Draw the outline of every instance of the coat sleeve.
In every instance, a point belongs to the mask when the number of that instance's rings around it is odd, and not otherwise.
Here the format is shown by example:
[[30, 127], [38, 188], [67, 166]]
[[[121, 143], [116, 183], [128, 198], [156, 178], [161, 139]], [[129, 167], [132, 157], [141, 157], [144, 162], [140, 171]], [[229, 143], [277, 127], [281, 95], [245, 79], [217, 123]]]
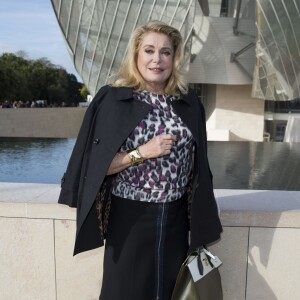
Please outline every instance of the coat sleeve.
[[90, 104], [86, 112], [74, 147], [66, 170], [61, 180], [61, 191], [59, 196], [58, 203], [67, 205], [71, 207], [77, 207], [79, 185], [83, 159], [88, 140], [95, 117], [98, 109], [107, 91], [108, 86], [103, 86], [98, 92]]
[[199, 100], [200, 104], [201, 113], [203, 133], [205, 146], [207, 161], [208, 166], [209, 170], [209, 175], [210, 173], [211, 182], [213, 179], [213, 174], [212, 174], [208, 160], [207, 153], [207, 137], [206, 120], [205, 111], [202, 103]]

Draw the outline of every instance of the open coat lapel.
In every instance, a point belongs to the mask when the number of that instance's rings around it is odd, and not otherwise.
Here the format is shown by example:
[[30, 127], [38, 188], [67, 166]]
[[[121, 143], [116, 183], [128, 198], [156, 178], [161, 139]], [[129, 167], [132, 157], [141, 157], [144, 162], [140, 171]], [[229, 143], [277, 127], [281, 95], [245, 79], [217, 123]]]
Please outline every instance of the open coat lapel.
[[[86, 161], [86, 166], [82, 167], [88, 171], [84, 171], [83, 177], [87, 178], [85, 185], [85, 193], [89, 194], [84, 200], [78, 217], [78, 227], [79, 231], [93, 204], [97, 194], [101, 187], [101, 186], [110, 164], [115, 155], [125, 140], [149, 111], [151, 107], [150, 105], [133, 99], [132, 94], [132, 89], [126, 88], [121, 88], [117, 89], [111, 89], [106, 96], [108, 98], [98, 107], [96, 119], [94, 124], [92, 141], [99, 141], [99, 143], [96, 147], [90, 143], [92, 150], [87, 152], [86, 156], [90, 157]], [[98, 162], [101, 156], [101, 162], [97, 163], [91, 168], [88, 167], [89, 162]]]

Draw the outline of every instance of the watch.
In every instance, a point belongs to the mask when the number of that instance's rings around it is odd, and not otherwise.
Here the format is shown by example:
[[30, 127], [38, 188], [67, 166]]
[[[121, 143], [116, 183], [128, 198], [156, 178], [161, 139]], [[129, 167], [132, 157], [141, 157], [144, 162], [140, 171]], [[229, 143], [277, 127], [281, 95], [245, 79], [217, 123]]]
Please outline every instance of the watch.
[[129, 155], [131, 161], [131, 165], [133, 166], [141, 163], [145, 160], [144, 159], [138, 149], [138, 148], [139, 147], [127, 150], [127, 154]]

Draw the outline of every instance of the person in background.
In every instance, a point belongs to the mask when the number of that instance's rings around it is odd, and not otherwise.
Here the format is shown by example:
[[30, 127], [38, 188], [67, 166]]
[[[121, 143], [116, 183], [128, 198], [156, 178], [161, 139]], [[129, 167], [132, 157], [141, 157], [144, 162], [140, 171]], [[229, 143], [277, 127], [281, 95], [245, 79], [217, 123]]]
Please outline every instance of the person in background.
[[218, 240], [222, 229], [213, 192], [212, 178], [207, 157], [207, 147], [204, 109], [194, 91], [188, 88], [182, 72], [183, 56], [183, 40], [178, 30], [164, 23], [154, 21], [135, 29], [132, 34], [126, 59], [111, 84], [102, 87], [96, 95], [88, 108], [66, 171], [62, 179], [62, 188], [58, 202], [77, 208], [77, 228], [74, 255], [103, 245], [106, 238], [103, 271], [103, 280], [99, 300], [170, 300], [177, 275], [188, 251]]

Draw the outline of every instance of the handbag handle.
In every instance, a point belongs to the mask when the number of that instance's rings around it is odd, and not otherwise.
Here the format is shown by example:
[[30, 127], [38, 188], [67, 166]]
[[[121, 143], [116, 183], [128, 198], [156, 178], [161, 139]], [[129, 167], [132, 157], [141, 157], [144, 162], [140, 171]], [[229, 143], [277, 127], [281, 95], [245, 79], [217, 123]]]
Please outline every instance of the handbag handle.
[[207, 262], [209, 263], [212, 268], [214, 267], [212, 262], [211, 261], [212, 258], [214, 260], [216, 258], [211, 252], [207, 250], [206, 246], [205, 245], [202, 247], [200, 247], [196, 249], [197, 255], [197, 263], [199, 271], [199, 272], [202, 276], [204, 272], [203, 262], [202, 264], [201, 257], [201, 251], [205, 253]]

